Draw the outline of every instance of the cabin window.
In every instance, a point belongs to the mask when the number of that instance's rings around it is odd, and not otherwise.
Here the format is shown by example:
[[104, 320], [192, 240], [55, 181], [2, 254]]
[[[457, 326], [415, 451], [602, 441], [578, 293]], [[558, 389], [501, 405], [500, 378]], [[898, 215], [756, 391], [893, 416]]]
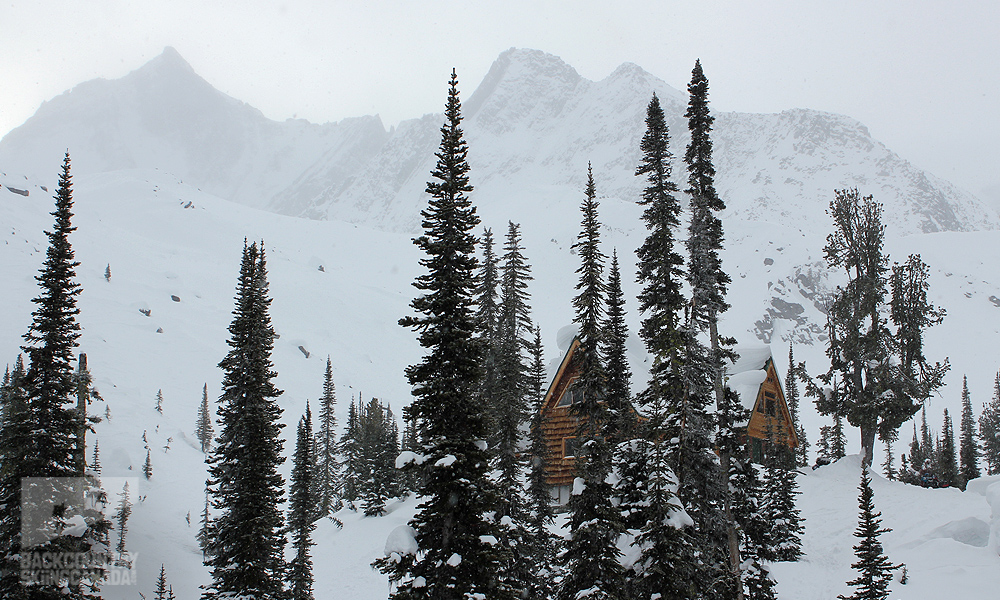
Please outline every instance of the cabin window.
[[575, 457], [577, 448], [577, 437], [567, 437], [563, 439], [563, 457]]
[[559, 401], [556, 405], [556, 407], [566, 407], [579, 402], [582, 400], [582, 390], [578, 387], [574, 380], [563, 393]]
[[764, 402], [761, 403], [758, 408], [758, 412], [761, 412], [766, 415], [772, 417], [776, 416], [776, 398], [774, 392], [764, 391]]

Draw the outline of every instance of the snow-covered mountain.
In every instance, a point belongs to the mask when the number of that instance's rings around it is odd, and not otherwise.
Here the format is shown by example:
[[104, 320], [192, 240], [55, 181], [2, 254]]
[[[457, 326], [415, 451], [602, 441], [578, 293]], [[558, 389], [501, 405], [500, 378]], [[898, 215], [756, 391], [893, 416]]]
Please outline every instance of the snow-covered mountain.
[[[0, 165], [10, 172], [44, 175], [39, 166], [55, 164], [67, 146], [75, 154], [78, 174], [133, 168], [153, 168], [166, 171], [202, 190], [233, 201], [287, 215], [350, 221], [389, 230], [412, 231], [417, 228], [425, 175], [433, 164], [441, 115], [427, 115], [386, 131], [378, 117], [359, 117], [319, 126], [297, 119], [281, 123], [267, 120], [259, 111], [221, 93], [197, 75], [175, 50], [167, 47], [163, 54], [121, 79], [89, 81], [42, 105], [35, 116], [0, 140]], [[502, 203], [511, 196], [540, 195], [553, 188], [580, 189], [588, 162], [592, 162], [602, 194], [630, 201], [637, 200], [642, 183], [633, 176], [647, 103], [653, 91], [660, 96], [673, 136], [674, 156], [682, 156], [687, 139], [684, 95], [634, 64], [625, 63], [602, 81], [588, 81], [557, 57], [535, 50], [511, 49], [501, 54], [465, 104], [466, 130], [478, 188], [490, 202]], [[800, 109], [775, 114], [719, 113], [715, 134], [718, 187], [734, 219], [826, 225], [822, 216], [834, 188], [859, 187], [885, 204], [887, 226], [898, 233], [981, 230], [1000, 228], [1000, 218], [976, 198], [909, 164], [872, 137], [862, 124], [839, 115]]]
[[[144, 432], [152, 449], [153, 479], [142, 480], [130, 528], [129, 548], [138, 552], [139, 587], [108, 587], [107, 598], [148, 596], [162, 562], [179, 598], [196, 598], [207, 577], [194, 537], [203, 503], [204, 463], [192, 434], [203, 385], [217, 398], [242, 241], [265, 240], [277, 339], [274, 358], [288, 440], [307, 400], [320, 395], [325, 356], [332, 356], [341, 420], [350, 397], [380, 397], [396, 410], [411, 398], [402, 370], [422, 355], [413, 333], [396, 325], [413, 296], [420, 255], [410, 241], [442, 125], [441, 115], [427, 115], [386, 131], [375, 116], [319, 126], [296, 120], [278, 124], [211, 88], [172, 50], [121, 80], [88, 82], [43, 105], [36, 116], [0, 141], [0, 307], [0, 364], [13, 361], [30, 320], [58, 168], [66, 147], [72, 149], [76, 197], [73, 242], [80, 265], [82, 344], [103, 399], [92, 410], [112, 417], [96, 426], [106, 478], [136, 476], [145, 458]], [[743, 342], [772, 341], [779, 372], [786, 372], [787, 341], [796, 341], [795, 355], [817, 373], [823, 360], [823, 298], [841, 280], [823, 266], [821, 249], [830, 225], [824, 210], [835, 186], [855, 185], [886, 203], [887, 250], [896, 261], [915, 251], [932, 267], [930, 299], [949, 313], [927, 336], [929, 359], [951, 358], [948, 386], [928, 404], [929, 423], [937, 429], [945, 406], [955, 415], [964, 373], [977, 410], [992, 394], [1000, 318], [1000, 244], [997, 217], [974, 198], [904, 162], [850, 118], [799, 109], [775, 115], [718, 114], [715, 136], [718, 185], [730, 208], [722, 215], [727, 240], [722, 262], [733, 279], [721, 330]], [[624, 276], [635, 388], [642, 385], [647, 358], [637, 337], [633, 252], [646, 235], [635, 200], [642, 183], [633, 176], [646, 103], [654, 89], [668, 111], [677, 157], [686, 143], [683, 95], [634, 65], [624, 65], [600, 82], [587, 81], [556, 57], [532, 50], [506, 51], [464, 104], [475, 200], [485, 224], [501, 237], [509, 220], [522, 224], [526, 257], [533, 266], [532, 311], [543, 332], [547, 361], [560, 359], [556, 333], [570, 321], [578, 258], [569, 248], [577, 236], [585, 165], [592, 160], [601, 198], [602, 241], [607, 254], [617, 248]], [[974, 491], [923, 490], [876, 480], [876, 500], [894, 534], [886, 539], [891, 559], [909, 564], [912, 584], [896, 591], [914, 600], [937, 599], [944, 593], [980, 599], [1000, 587], [1000, 508], [983, 481]], [[830, 598], [846, 590], [856, 514], [856, 465], [848, 460], [803, 478], [806, 560], [776, 569], [781, 599]], [[385, 579], [367, 568], [392, 528], [413, 513], [411, 501], [395, 504], [384, 519], [346, 515], [343, 531], [325, 522], [316, 534], [317, 597], [332, 600], [386, 597]], [[802, 417], [811, 440], [826, 421], [805, 402]], [[157, 389], [165, 397], [163, 414], [154, 410]]]

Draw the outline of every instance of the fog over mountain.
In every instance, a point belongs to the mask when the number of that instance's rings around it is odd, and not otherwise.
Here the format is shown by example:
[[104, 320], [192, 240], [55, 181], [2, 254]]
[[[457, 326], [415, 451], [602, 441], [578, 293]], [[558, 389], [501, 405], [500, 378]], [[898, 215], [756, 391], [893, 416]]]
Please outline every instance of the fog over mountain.
[[[300, 120], [270, 121], [255, 109], [218, 91], [196, 74], [176, 51], [167, 47], [161, 55], [122, 79], [88, 81], [42, 105], [35, 116], [0, 140], [0, 163], [6, 171], [43, 175], [68, 146], [74, 155], [76, 172], [82, 174], [132, 168], [154, 168], [169, 172], [200, 189], [229, 200], [291, 216], [350, 221], [392, 231], [415, 231], [426, 177], [433, 163], [442, 116], [434, 114], [406, 121], [387, 131], [377, 116], [365, 116], [319, 125]], [[592, 163], [601, 194], [629, 201], [637, 200], [642, 182], [633, 176], [647, 103], [653, 91], [659, 95], [671, 129], [675, 157], [682, 157], [687, 135], [683, 114], [687, 96], [632, 63], [625, 63], [601, 81], [588, 81], [557, 57], [536, 50], [510, 49], [499, 56], [482, 82], [469, 94], [470, 82], [463, 82], [465, 124], [475, 185], [486, 202], [504, 202], [512, 196], [544, 195], [556, 187], [574, 191], [581, 188], [588, 161]], [[715, 131], [717, 188], [729, 207], [728, 218], [755, 221], [792, 222], [826, 228], [825, 209], [834, 188], [856, 187], [884, 202], [887, 227], [899, 233], [996, 229], [1000, 218], [975, 197], [915, 167], [870, 136], [863, 124], [847, 117], [800, 108], [776, 114], [718, 113]]]

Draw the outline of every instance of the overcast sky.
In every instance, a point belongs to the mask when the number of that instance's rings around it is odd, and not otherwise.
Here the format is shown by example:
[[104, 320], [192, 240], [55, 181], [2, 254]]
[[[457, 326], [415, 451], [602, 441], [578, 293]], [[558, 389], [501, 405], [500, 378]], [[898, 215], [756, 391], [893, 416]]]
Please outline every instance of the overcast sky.
[[873, 135], [911, 162], [1000, 205], [1000, 34], [1000, 2], [992, 0], [923, 1], [688, 1], [402, 0], [296, 0], [283, 3], [270, 0], [96, 0], [88, 2], [44, 0], [0, 0], [0, 136], [27, 120], [42, 102], [88, 79], [121, 77], [172, 45], [210, 84], [279, 120], [295, 116], [319, 123], [377, 112], [387, 125], [442, 109], [450, 68], [457, 68], [464, 97], [469, 96], [500, 52], [512, 46], [539, 49], [559, 56], [589, 79], [601, 80], [623, 62], [632, 62], [682, 90], [696, 58], [700, 58], [711, 85], [711, 100], [716, 111], [774, 112], [801, 107], [847, 114], [867, 124]]

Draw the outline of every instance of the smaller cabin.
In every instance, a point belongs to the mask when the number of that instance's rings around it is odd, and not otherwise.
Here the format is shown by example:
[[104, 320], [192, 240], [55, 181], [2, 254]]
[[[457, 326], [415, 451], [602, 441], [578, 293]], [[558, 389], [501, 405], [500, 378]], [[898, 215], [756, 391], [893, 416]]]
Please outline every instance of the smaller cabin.
[[776, 371], [769, 345], [754, 345], [733, 348], [740, 355], [736, 362], [727, 366], [725, 377], [726, 386], [739, 394], [742, 405], [751, 411], [749, 420], [739, 425], [745, 428], [747, 452], [753, 461], [761, 462], [769, 439], [773, 443], [779, 443], [793, 449], [797, 447], [799, 442], [782, 387], [781, 380]]

